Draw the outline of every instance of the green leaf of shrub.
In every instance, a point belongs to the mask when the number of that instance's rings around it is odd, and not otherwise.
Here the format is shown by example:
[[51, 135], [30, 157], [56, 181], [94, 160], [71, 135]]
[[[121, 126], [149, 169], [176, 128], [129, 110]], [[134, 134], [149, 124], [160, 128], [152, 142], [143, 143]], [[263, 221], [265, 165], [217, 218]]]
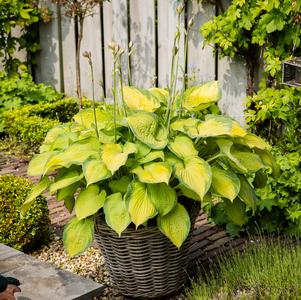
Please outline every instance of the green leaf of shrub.
[[21, 214], [23, 215], [27, 212], [31, 205], [33, 201], [47, 189], [51, 183], [47, 176], [44, 176], [39, 182], [38, 184], [34, 186], [24, 202], [21, 207]]
[[191, 225], [190, 218], [188, 213], [183, 205], [177, 203], [173, 210], [166, 215], [162, 216], [158, 215], [157, 220], [158, 226], [161, 232], [179, 249], [183, 243], [186, 239], [189, 234]]
[[64, 245], [67, 252], [71, 257], [73, 257], [82, 253], [87, 250], [87, 249], [91, 244], [93, 240], [94, 228], [94, 224], [93, 220], [89, 219], [80, 220], [75, 217], [71, 219], [64, 229], [63, 238]]

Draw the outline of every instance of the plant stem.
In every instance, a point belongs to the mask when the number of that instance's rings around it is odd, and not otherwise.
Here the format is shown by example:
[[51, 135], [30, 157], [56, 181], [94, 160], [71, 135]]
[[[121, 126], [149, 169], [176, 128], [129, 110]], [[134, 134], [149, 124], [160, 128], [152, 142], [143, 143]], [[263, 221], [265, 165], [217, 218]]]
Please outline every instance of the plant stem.
[[117, 139], [116, 134], [116, 123], [117, 115], [116, 117], [117, 109], [117, 103], [116, 86], [116, 58], [114, 52], [113, 54], [114, 58], [113, 73], [113, 89], [112, 89], [114, 105], [114, 140], [116, 144]]
[[93, 109], [94, 119], [96, 135], [99, 140], [99, 135], [97, 121], [96, 111], [95, 100], [94, 78], [93, 65], [91, 55], [91, 53], [87, 53], [86, 56], [88, 60], [91, 72], [92, 81], [91, 79], [92, 87], [92, 93]]
[[208, 163], [220, 157], [225, 156], [224, 154], [219, 153], [215, 155], [206, 160], [207, 162]]
[[76, 78], [77, 92], [77, 96], [79, 100], [80, 107], [80, 111], [82, 108], [82, 102], [81, 83], [81, 79], [80, 60], [80, 55], [81, 43], [83, 35], [83, 31], [84, 21], [83, 17], [79, 16], [77, 20], [75, 20], [79, 22], [79, 32], [77, 40], [76, 55]]

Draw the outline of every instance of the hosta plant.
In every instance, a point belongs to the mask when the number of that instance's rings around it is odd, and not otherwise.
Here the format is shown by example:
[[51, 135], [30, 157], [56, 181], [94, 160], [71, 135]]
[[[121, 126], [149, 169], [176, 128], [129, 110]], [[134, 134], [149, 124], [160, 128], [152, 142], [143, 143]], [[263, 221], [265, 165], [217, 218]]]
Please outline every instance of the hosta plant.
[[36, 197], [49, 188], [50, 194], [56, 194], [58, 201], [63, 201], [70, 212], [76, 213], [64, 229], [64, 243], [69, 254], [73, 256], [82, 253], [93, 241], [94, 219], [98, 213], [103, 215], [106, 223], [120, 236], [126, 228], [133, 226], [138, 230], [142, 226], [153, 224], [179, 248], [187, 237], [192, 226], [189, 214], [185, 206], [191, 201], [207, 201], [214, 199], [226, 202], [228, 214], [239, 224], [243, 221], [246, 214], [252, 214], [256, 208], [256, 196], [248, 179], [256, 177], [260, 181], [264, 181], [262, 169], [275, 166], [269, 151], [269, 145], [259, 137], [248, 133], [234, 120], [228, 117], [209, 113], [216, 110], [216, 104], [220, 97], [220, 90], [217, 82], [213, 81], [200, 86], [195, 86], [175, 95], [170, 95], [168, 90], [158, 88], [144, 89], [126, 86], [121, 89], [121, 103], [115, 102], [113, 107], [104, 107], [83, 111], [74, 117], [72, 123], [54, 127], [48, 133], [40, 149], [40, 153], [34, 156], [29, 165], [28, 174], [32, 176], [41, 176], [41, 180], [32, 191], [22, 208], [23, 215]]

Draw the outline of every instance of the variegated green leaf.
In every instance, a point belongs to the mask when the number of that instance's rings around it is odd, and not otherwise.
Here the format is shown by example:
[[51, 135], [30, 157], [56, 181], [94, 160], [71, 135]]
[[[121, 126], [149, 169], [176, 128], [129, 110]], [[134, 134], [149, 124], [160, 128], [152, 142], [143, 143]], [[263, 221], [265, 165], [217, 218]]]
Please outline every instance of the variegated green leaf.
[[172, 171], [172, 170], [169, 164], [165, 162], [151, 162], [153, 163], [146, 164], [143, 168], [140, 166], [131, 171], [133, 172], [132, 173], [136, 174], [141, 182], [150, 183], [159, 183], [164, 182], [168, 184]]
[[243, 137], [239, 138], [236, 139], [235, 142], [247, 146], [252, 149], [255, 148], [261, 149], [262, 150], [266, 150], [271, 148], [271, 146], [265, 141], [261, 138], [253, 134], [248, 133], [248, 134]]
[[136, 229], [140, 225], [144, 223], [149, 219], [154, 217], [157, 213], [154, 205], [151, 200], [149, 195], [145, 184], [136, 181], [131, 184], [126, 195], [126, 200], [128, 204], [128, 209], [132, 222], [136, 225]]
[[92, 215], [98, 212], [99, 209], [102, 208], [106, 197], [106, 193], [103, 189], [100, 193], [100, 188], [96, 185], [90, 185], [90, 186], [80, 192], [75, 202], [75, 212], [78, 219], [80, 220]]
[[265, 166], [260, 158], [257, 154], [249, 152], [244, 152], [240, 151], [232, 150], [232, 155], [240, 162], [240, 166], [241, 165], [250, 172], [256, 172], [261, 169], [265, 167]]
[[216, 102], [220, 99], [221, 95], [221, 90], [217, 81], [212, 81], [205, 84], [187, 89], [183, 97], [182, 102], [182, 106], [188, 110], [197, 111], [206, 108], [210, 104]]
[[131, 218], [128, 211], [125, 201], [122, 197], [121, 193], [114, 193], [107, 197], [104, 206], [105, 219], [108, 226], [112, 228], [120, 237], [122, 235], [121, 234], [128, 226], [131, 222]]
[[58, 152], [46, 152], [39, 154], [35, 154], [29, 163], [29, 165], [27, 171], [28, 176], [38, 176], [43, 174], [44, 172], [44, 168], [47, 162], [51, 156], [55, 156]]
[[207, 162], [202, 159], [198, 157], [193, 157], [185, 160], [183, 164], [179, 163], [175, 165], [175, 174], [181, 184], [185, 185], [188, 188], [193, 191], [202, 199], [209, 189], [211, 184], [212, 174], [210, 166]]
[[150, 113], [140, 112], [128, 117], [127, 120], [130, 127], [136, 138], [140, 140], [141, 142], [154, 149], [164, 149], [168, 142], [168, 131], [160, 122], [157, 115]]
[[[84, 126], [86, 128], [95, 128], [94, 112], [93, 109], [85, 109], [87, 110], [83, 110], [77, 114], [73, 117], [74, 121], [79, 124]], [[97, 126], [99, 130], [104, 129], [108, 129], [114, 126], [113, 122], [113, 118], [111, 113], [102, 109], [97, 108], [96, 111]]]
[[167, 104], [169, 98], [169, 94], [167, 90], [161, 88], [153, 87], [154, 88], [150, 88], [149, 90], [153, 96], [154, 96], [162, 103]]
[[240, 200], [244, 202], [247, 206], [252, 208], [253, 212], [255, 212], [257, 203], [257, 198], [254, 190], [251, 186], [247, 180], [244, 176], [239, 176], [240, 182], [240, 190], [238, 196], [240, 199]]
[[198, 151], [195, 149], [193, 141], [187, 136], [181, 135], [177, 135], [173, 141], [172, 141], [168, 144], [168, 148], [176, 155], [180, 158], [183, 159], [191, 157], [194, 157], [198, 155]]
[[107, 168], [113, 173], [126, 163], [128, 156], [127, 154], [123, 152], [122, 146], [118, 144], [105, 144], [103, 148], [102, 155], [101, 157]]
[[73, 184], [74, 183], [79, 181], [83, 178], [83, 174], [75, 170], [66, 170], [61, 176], [57, 176], [54, 183], [51, 184], [49, 188], [50, 193], [53, 193], [60, 189], [62, 189]]
[[175, 131], [179, 131], [184, 133], [190, 136], [190, 137], [194, 137], [198, 135], [198, 132], [197, 127], [199, 123], [199, 122], [197, 119], [193, 118], [189, 118], [185, 119], [180, 119], [176, 121], [171, 124], [171, 129]]
[[155, 160], [159, 159], [163, 161], [164, 161], [164, 152], [162, 150], [158, 150], [156, 151], [152, 151], [149, 153], [144, 157], [139, 160], [139, 164], [143, 164], [151, 162]]
[[237, 198], [232, 202], [226, 199], [224, 199], [225, 205], [226, 203], [225, 211], [229, 219], [236, 225], [241, 226], [245, 224], [248, 220], [248, 218], [246, 214], [246, 205], [241, 201]]
[[98, 159], [94, 159], [96, 160], [87, 160], [83, 165], [83, 173], [85, 177], [87, 184], [88, 187], [89, 185], [108, 178], [112, 176], [112, 174], [108, 169], [104, 163], [104, 162]]
[[177, 203], [177, 197], [174, 189], [165, 183], [159, 183], [157, 184], [147, 184], [147, 191], [151, 200], [159, 214], [163, 216], [169, 213]]
[[263, 163], [267, 166], [271, 167], [272, 169], [272, 174], [274, 178], [278, 178], [280, 175], [280, 168], [278, 164], [276, 162], [272, 155], [269, 151], [265, 150], [256, 149], [255, 151], [259, 156]]
[[236, 198], [240, 190], [240, 181], [236, 174], [229, 171], [224, 170], [217, 166], [213, 166], [212, 169], [212, 186], [214, 189], [219, 195], [232, 201]]
[[70, 220], [68, 224], [64, 227], [63, 240], [65, 248], [69, 256], [73, 257], [82, 253], [87, 250], [88, 247], [92, 244], [93, 240], [94, 228], [94, 224], [93, 220], [89, 219], [79, 220], [75, 217]]
[[125, 176], [123, 176], [118, 180], [113, 180], [109, 182], [109, 186], [112, 192], [114, 193], [118, 193], [125, 194], [127, 190], [130, 183], [130, 181], [129, 177]]
[[51, 183], [47, 176], [44, 176], [39, 182], [38, 184], [34, 186], [29, 194], [26, 198], [24, 203], [22, 204], [21, 209], [21, 214], [25, 214], [31, 206], [34, 200], [40, 195], [48, 188]]
[[183, 195], [188, 198], [196, 201], [200, 201], [202, 200], [198, 194], [188, 188], [183, 184], [179, 184], [177, 187], [181, 190]]
[[178, 203], [177, 203], [175, 207], [167, 215], [163, 216], [158, 215], [157, 219], [157, 223], [160, 230], [177, 248], [180, 248], [183, 243], [186, 239], [189, 234], [191, 225], [189, 215], [184, 206]]
[[140, 110], [148, 112], [153, 112], [160, 107], [160, 102], [150, 91], [143, 89], [139, 89], [131, 86], [126, 86], [123, 88], [123, 92], [124, 100], [128, 108], [132, 110]]

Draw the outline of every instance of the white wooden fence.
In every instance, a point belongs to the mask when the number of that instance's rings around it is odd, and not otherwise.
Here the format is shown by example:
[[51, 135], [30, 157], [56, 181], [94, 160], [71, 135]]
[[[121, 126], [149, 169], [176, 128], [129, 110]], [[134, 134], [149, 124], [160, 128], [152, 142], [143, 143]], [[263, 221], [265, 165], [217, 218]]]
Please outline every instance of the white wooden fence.
[[[84, 27], [84, 37], [82, 43], [81, 52], [90, 51], [93, 59], [96, 87], [96, 94], [98, 99], [109, 97], [112, 83], [112, 56], [107, 46], [109, 42], [114, 41], [127, 51], [129, 42], [133, 41], [135, 50], [130, 60], [133, 81], [134, 85], [147, 88], [156, 83], [162, 87], [166, 87], [169, 76], [174, 35], [177, 19], [176, 8], [180, 1], [176, 0], [113, 0], [105, 3], [103, 7], [96, 7], [93, 16], [86, 17]], [[220, 105], [222, 111], [236, 118], [239, 122], [244, 123], [242, 102], [245, 97], [246, 85], [246, 72], [244, 64], [240, 61], [227, 59], [217, 60], [210, 46], [203, 47], [203, 39], [200, 34], [200, 26], [216, 14], [216, 7], [209, 4], [200, 4], [201, 1], [191, 0], [186, 2], [186, 18], [181, 19], [182, 24], [187, 25], [187, 21], [194, 15], [194, 24], [189, 40], [187, 58], [187, 72], [193, 84], [201, 83], [211, 80], [218, 79], [222, 87], [223, 95]], [[76, 94], [75, 47], [75, 26], [72, 20], [64, 15], [64, 11], [60, 11], [58, 7], [49, 0], [44, 0], [42, 4], [52, 8], [53, 16], [51, 23], [40, 25], [40, 38], [41, 48], [35, 73], [37, 81], [49, 84], [71, 96]], [[86, 58], [81, 57], [81, 70], [82, 92], [84, 96], [91, 97], [91, 78], [89, 66]], [[184, 41], [180, 40], [181, 48], [179, 58], [180, 65], [184, 65]], [[228, 0], [223, 2], [226, 6]]]

